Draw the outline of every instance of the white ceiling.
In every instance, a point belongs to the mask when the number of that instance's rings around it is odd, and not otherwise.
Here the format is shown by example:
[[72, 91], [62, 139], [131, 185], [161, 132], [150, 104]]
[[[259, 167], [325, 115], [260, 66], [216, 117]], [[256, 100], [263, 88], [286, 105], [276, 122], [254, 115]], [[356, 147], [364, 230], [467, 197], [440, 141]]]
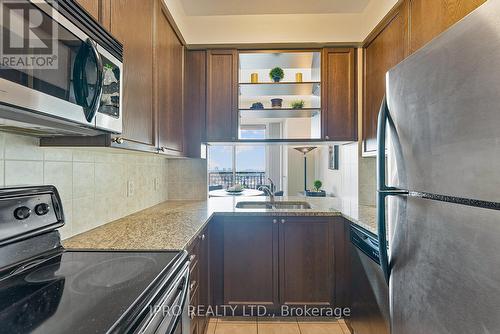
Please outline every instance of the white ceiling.
[[196, 45], [229, 44], [298, 43], [327, 43], [336, 42], [340, 43], [361, 42], [398, 0], [164, 0], [187, 44]]
[[181, 0], [184, 11], [187, 16], [237, 15], [254, 15], [277, 14], [318, 14], [341, 13], [358, 13], [363, 12], [370, 0]]

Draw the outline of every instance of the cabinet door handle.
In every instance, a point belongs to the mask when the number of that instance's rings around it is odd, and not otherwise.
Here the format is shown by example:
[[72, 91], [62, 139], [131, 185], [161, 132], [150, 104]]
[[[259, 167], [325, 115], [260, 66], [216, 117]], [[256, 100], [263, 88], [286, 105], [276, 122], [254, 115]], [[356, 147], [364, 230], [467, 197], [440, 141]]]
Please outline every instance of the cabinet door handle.
[[272, 223], [273, 221], [273, 224], [277, 224], [277, 219], [273, 219]]
[[281, 219], [281, 224], [284, 224], [286, 222], [285, 219]]
[[196, 282], [197, 281], [193, 280], [190, 285], [190, 291], [192, 291], [196, 284]]
[[119, 144], [122, 144], [124, 141], [125, 140], [121, 137], [114, 137], [113, 139], [112, 137], [112, 142]]
[[197, 255], [193, 254], [191, 256], [190, 254], [189, 261], [191, 262], [197, 257], [195, 256]]
[[203, 239], [204, 241], [206, 237], [205, 234], [201, 234], [203, 235], [199, 235], [198, 238], [203, 241]]
[[331, 138], [327, 135], [325, 135], [325, 139], [328, 140]]

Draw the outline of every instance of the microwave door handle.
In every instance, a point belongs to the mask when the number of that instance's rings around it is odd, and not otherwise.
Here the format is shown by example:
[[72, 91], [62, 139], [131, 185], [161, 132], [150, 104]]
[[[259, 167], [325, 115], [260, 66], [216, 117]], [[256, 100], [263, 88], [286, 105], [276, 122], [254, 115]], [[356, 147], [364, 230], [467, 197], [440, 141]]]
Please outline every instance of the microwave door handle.
[[97, 44], [92, 40], [89, 37], [86, 42], [89, 45], [95, 59], [96, 64], [97, 78], [94, 91], [94, 96], [93, 96], [90, 108], [91, 113], [87, 119], [90, 122], [94, 117], [100, 105], [103, 88], [103, 82], [104, 78], [103, 73], [103, 64], [101, 56], [97, 49]]
[[386, 97], [384, 96], [378, 116], [377, 137], [377, 154], [376, 158], [377, 176], [377, 201], [376, 205], [377, 209], [376, 217], [377, 223], [377, 233], [378, 235], [380, 264], [387, 283], [389, 283], [390, 273], [390, 268], [387, 249], [387, 236], [385, 204], [385, 198], [388, 196], [404, 195], [409, 194], [407, 190], [387, 186], [385, 178], [386, 164], [386, 128], [387, 124], [390, 120], [390, 117]]
[[[93, 119], [99, 107], [103, 88], [103, 65], [101, 57], [97, 49], [96, 45], [91, 39], [87, 39], [85, 43], [81, 47], [75, 59], [73, 75], [74, 86], [74, 90], [76, 101], [83, 108], [85, 117], [88, 122], [92, 122]], [[94, 88], [94, 95], [89, 103], [87, 99], [89, 92], [85, 69], [88, 60], [91, 55], [95, 58], [97, 78]]]

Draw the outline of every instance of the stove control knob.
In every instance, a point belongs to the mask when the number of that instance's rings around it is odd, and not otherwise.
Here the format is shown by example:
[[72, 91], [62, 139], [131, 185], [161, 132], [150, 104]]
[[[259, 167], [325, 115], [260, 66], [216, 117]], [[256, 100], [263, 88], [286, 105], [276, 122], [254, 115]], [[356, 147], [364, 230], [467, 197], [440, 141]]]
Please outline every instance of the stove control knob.
[[19, 220], [23, 220], [27, 219], [30, 215], [32, 210], [25, 206], [22, 206], [15, 209], [14, 213], [14, 217]]
[[41, 204], [36, 205], [35, 209], [35, 213], [39, 216], [42, 216], [46, 214], [50, 211], [50, 207], [49, 205], [45, 203], [41, 203]]

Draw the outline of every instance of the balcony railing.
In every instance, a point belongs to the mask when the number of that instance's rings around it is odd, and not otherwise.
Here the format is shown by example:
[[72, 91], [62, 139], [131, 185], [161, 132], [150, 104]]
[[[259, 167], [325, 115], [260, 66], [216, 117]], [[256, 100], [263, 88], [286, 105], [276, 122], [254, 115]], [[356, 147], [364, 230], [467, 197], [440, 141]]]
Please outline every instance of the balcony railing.
[[208, 178], [209, 186], [213, 186], [222, 185], [222, 188], [225, 189], [235, 184], [240, 184], [249, 189], [256, 189], [261, 185], [265, 184], [266, 179], [265, 172], [237, 172], [233, 174], [233, 172], [209, 172]]

